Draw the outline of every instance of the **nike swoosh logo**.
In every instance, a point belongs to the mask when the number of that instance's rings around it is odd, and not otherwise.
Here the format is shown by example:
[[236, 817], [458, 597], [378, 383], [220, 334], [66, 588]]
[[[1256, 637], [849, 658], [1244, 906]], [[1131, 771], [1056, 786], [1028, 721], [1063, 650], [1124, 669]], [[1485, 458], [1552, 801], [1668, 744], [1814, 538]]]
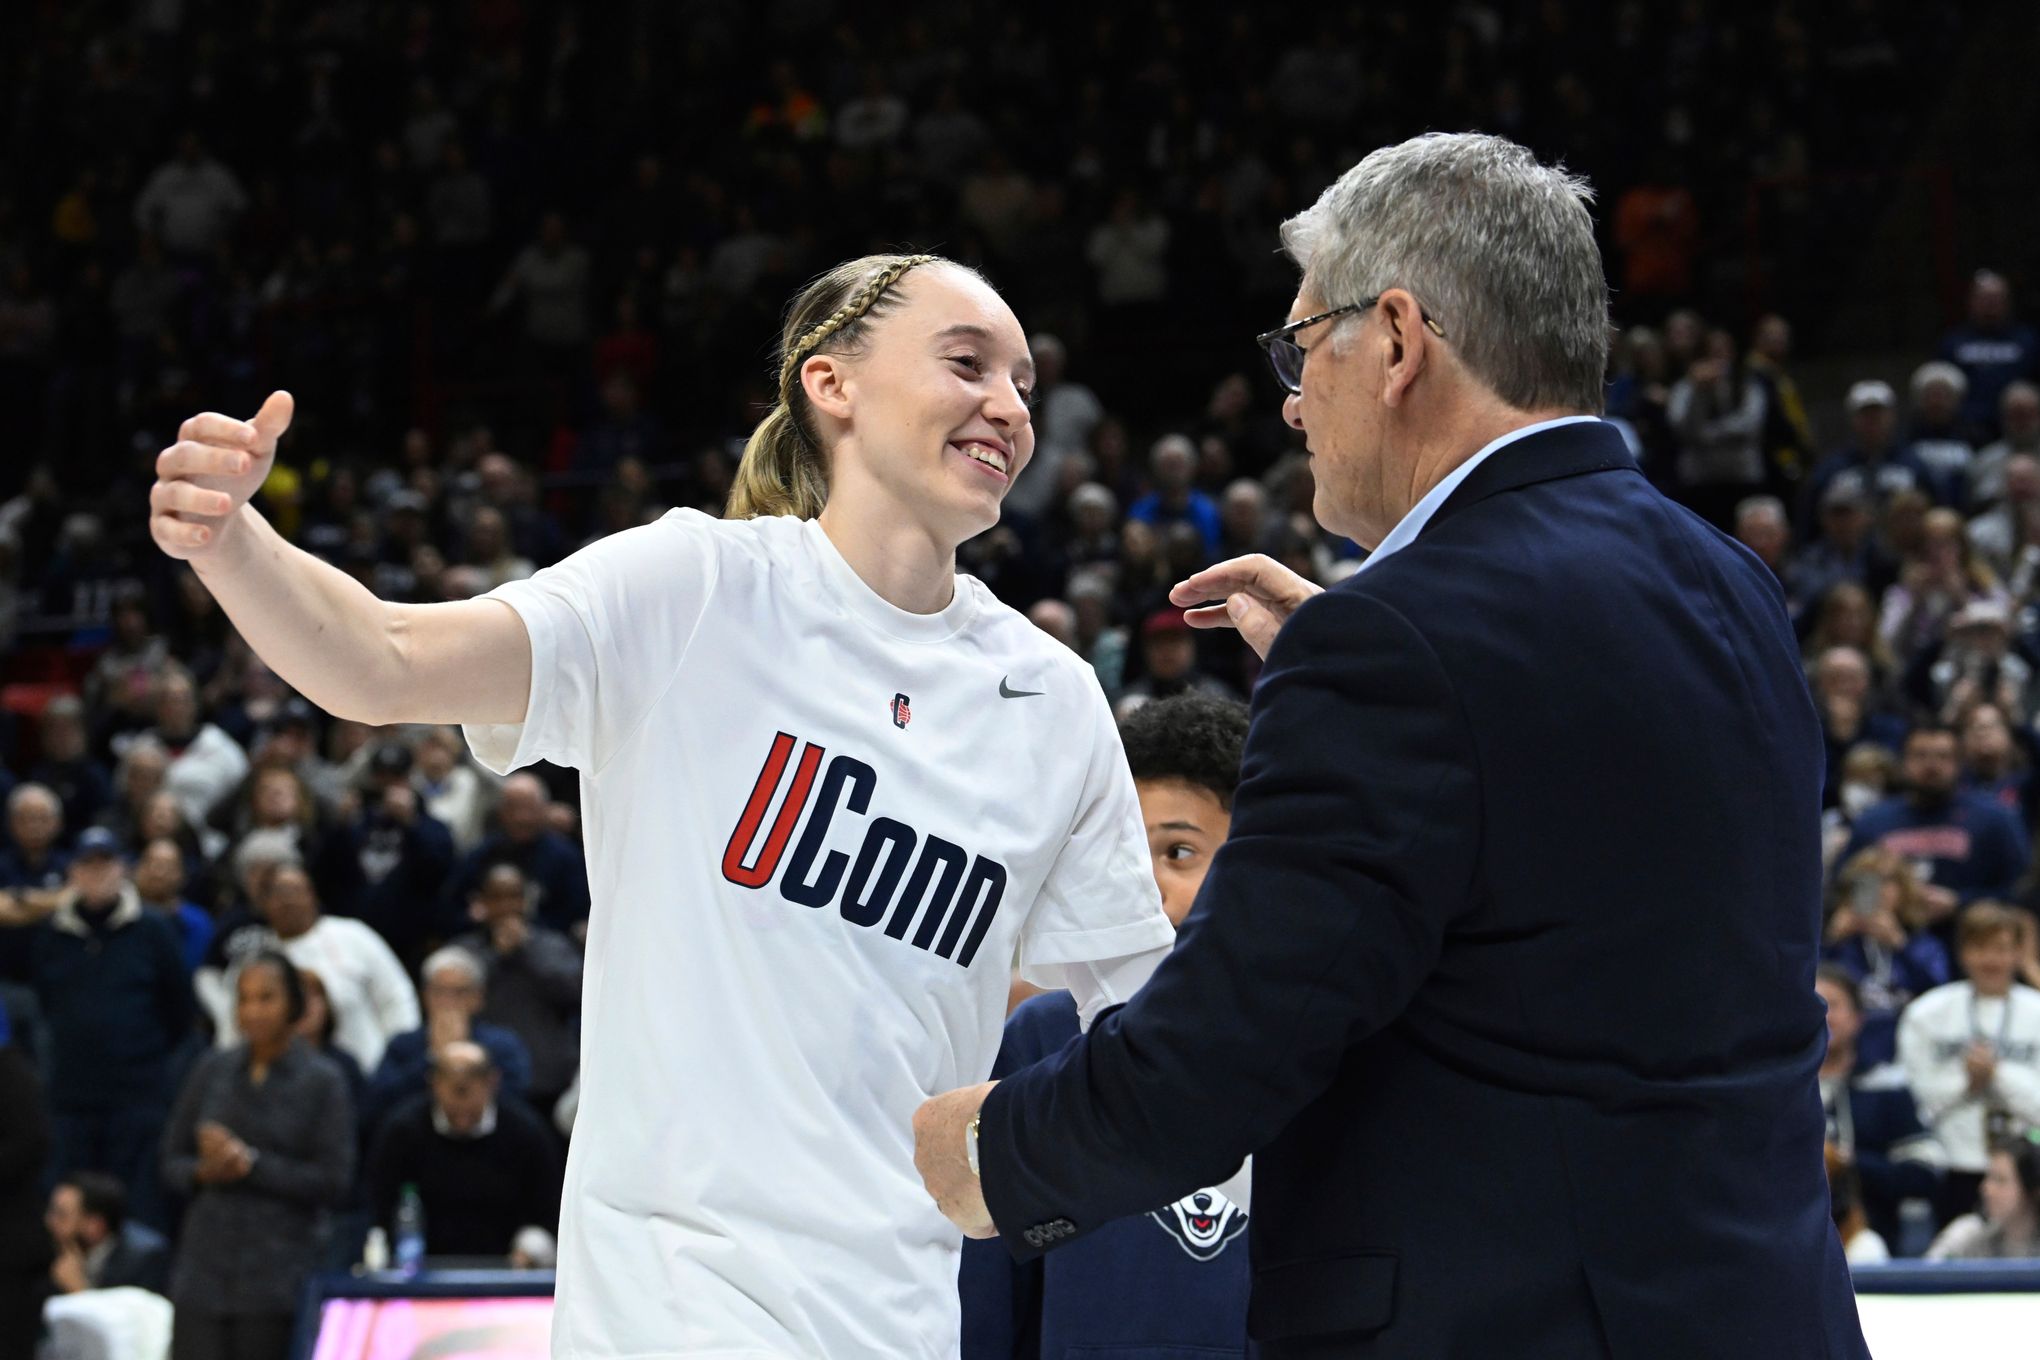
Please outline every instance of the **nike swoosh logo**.
[[1009, 699], [1024, 697], [1035, 697], [1045, 693], [1041, 691], [1024, 691], [1011, 689], [1008, 683], [1009, 677], [1002, 677], [999, 688], [999, 693], [1002, 698]]

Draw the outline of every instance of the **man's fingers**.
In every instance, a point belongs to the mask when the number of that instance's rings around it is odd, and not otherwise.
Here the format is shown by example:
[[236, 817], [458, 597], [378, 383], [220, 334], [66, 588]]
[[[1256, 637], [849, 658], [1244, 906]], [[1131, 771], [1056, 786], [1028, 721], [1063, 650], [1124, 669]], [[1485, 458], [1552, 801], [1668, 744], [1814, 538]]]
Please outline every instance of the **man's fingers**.
[[193, 443], [226, 446], [238, 449], [254, 449], [260, 436], [255, 426], [249, 422], [216, 413], [208, 412], [187, 419], [180, 428], [179, 440]]
[[253, 455], [241, 447], [186, 439], [169, 446], [159, 454], [156, 470], [159, 477], [167, 481], [197, 476], [239, 476], [253, 468]]
[[1185, 620], [1192, 628], [1205, 629], [1232, 627], [1234, 623], [1225, 605], [1209, 605], [1186, 610]]
[[262, 441], [265, 448], [273, 447], [276, 440], [289, 428], [294, 412], [294, 399], [289, 392], [280, 390], [271, 393], [253, 420], [252, 428]]
[[1310, 593], [1309, 583], [1264, 554], [1252, 554], [1216, 564], [1192, 575], [1172, 588], [1169, 595], [1172, 602], [1182, 607], [1243, 592], [1275, 602], [1299, 601]]

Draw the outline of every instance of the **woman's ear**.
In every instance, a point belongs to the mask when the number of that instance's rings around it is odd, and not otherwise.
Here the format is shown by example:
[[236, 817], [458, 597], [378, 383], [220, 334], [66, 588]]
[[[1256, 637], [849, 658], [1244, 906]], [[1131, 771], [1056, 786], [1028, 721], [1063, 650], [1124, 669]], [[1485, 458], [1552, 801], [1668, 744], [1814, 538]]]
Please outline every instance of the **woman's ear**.
[[819, 413], [840, 420], [848, 420], [853, 404], [851, 376], [848, 364], [839, 355], [817, 354], [803, 360], [798, 377], [811, 407]]

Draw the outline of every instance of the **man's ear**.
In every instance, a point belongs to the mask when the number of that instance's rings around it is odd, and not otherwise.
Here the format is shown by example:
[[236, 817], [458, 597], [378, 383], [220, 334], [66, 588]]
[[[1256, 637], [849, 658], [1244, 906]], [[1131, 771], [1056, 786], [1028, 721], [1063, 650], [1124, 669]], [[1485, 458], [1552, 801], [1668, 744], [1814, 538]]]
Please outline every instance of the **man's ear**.
[[817, 354], [803, 360], [798, 377], [810, 406], [818, 412], [840, 420], [848, 420], [853, 404], [851, 373], [848, 365], [839, 355]]
[[1388, 335], [1383, 401], [1388, 406], [1399, 405], [1420, 373], [1424, 371], [1433, 357], [1430, 350], [1435, 334], [1425, 327], [1420, 306], [1407, 291], [1393, 287], [1382, 294], [1376, 305]]

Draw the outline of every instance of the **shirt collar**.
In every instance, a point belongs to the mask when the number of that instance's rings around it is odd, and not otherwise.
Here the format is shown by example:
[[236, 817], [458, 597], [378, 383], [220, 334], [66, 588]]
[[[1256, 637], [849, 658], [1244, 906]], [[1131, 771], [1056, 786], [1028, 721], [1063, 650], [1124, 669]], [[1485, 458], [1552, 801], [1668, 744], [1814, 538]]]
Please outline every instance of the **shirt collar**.
[[[108, 933], [118, 932], [142, 917], [142, 907], [139, 896], [131, 882], [123, 881], [119, 888], [115, 906], [106, 922], [105, 928]], [[53, 929], [82, 938], [89, 938], [91, 931], [78, 907], [78, 896], [76, 892], [67, 892], [49, 920]]]
[[1537, 433], [1567, 425], [1598, 421], [1600, 417], [1588, 415], [1571, 415], [1535, 423], [1512, 430], [1489, 443], [1455, 469], [1430, 490], [1395, 526], [1357, 570], [1363, 571], [1414, 541], [1437, 511], [1460, 485], [1484, 462], [1503, 447]]
[[441, 1136], [457, 1141], [473, 1141], [488, 1137], [495, 1131], [498, 1111], [496, 1102], [492, 1101], [486, 1107], [474, 1130], [465, 1134], [454, 1131], [442, 1109], [438, 1106], [435, 1099], [431, 1108], [431, 1116], [435, 1131]]

